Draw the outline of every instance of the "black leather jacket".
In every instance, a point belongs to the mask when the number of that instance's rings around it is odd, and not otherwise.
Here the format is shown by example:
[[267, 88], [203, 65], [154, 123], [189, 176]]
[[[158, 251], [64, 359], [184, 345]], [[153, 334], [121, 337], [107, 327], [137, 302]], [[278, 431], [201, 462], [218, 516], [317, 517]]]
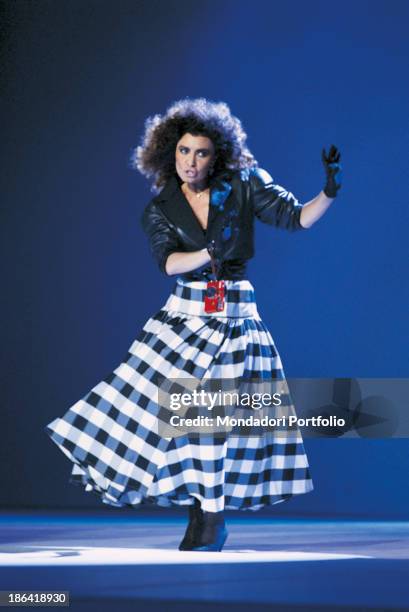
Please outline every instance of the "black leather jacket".
[[[228, 280], [246, 279], [246, 261], [254, 256], [254, 220], [255, 216], [265, 223], [291, 231], [303, 229], [300, 220], [302, 206], [292, 194], [273, 182], [272, 178], [266, 171], [258, 168], [248, 170], [226, 171], [214, 178], [210, 186], [210, 199], [207, 231], [203, 230], [191, 207], [180, 188], [180, 183], [176, 175], [170, 179], [160, 193], [149, 202], [142, 215], [142, 227], [149, 237], [151, 250], [162, 272], [166, 273], [165, 266], [167, 258], [172, 252], [182, 251], [187, 252], [195, 251], [205, 248], [213, 239], [221, 256], [221, 263], [218, 273], [218, 278]], [[210, 263], [195, 270], [179, 275], [186, 280], [209, 280], [213, 278]]]

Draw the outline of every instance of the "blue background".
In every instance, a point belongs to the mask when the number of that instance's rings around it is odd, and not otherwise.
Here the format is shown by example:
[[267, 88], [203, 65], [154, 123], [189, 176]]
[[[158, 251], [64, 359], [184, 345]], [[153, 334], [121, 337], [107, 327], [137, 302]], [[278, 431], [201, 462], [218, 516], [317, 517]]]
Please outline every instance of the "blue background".
[[[161, 275], [153, 262], [138, 218], [152, 195], [144, 178], [130, 168], [131, 151], [140, 141], [146, 116], [163, 111], [175, 98], [200, 96], [227, 102], [249, 133], [248, 144], [261, 166], [304, 203], [314, 197], [325, 184], [320, 149], [334, 142], [342, 151], [344, 185], [337, 200], [312, 229], [292, 234], [257, 223], [256, 258], [250, 263], [250, 279], [255, 287], [259, 310], [278, 347], [287, 377], [407, 377], [408, 305], [408, 109], [409, 3], [403, 0], [342, 3], [246, 0], [106, 2], [96, 0], [28, 3], [20, 0], [3, 4], [2, 53], [2, 240], [2, 320], [3, 428], [0, 503], [4, 506], [101, 506], [99, 500], [66, 483], [72, 466], [43, 432], [44, 424], [58, 417], [118, 365], [147, 318], [162, 307], [175, 280]], [[402, 517], [408, 512], [408, 440], [306, 440], [316, 491], [269, 510], [273, 513]]]

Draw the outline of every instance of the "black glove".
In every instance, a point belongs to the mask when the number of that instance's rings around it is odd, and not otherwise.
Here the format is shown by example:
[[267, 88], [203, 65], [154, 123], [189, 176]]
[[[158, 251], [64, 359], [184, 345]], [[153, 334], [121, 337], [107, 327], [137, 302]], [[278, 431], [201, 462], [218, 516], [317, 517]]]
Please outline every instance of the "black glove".
[[337, 193], [341, 186], [342, 168], [339, 162], [340, 160], [340, 153], [334, 145], [332, 145], [327, 156], [325, 148], [322, 151], [322, 159], [326, 173], [327, 181], [323, 190], [327, 197], [334, 198], [336, 197]]

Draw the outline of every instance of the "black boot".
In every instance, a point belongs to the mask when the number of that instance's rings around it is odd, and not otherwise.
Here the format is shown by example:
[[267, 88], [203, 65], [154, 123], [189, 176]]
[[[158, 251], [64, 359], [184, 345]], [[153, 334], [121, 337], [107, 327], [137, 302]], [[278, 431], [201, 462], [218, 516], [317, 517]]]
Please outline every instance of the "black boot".
[[188, 551], [193, 549], [193, 547], [198, 545], [200, 534], [203, 528], [203, 511], [201, 510], [200, 501], [196, 498], [194, 498], [194, 504], [189, 506], [189, 522], [184, 537], [179, 546], [179, 551]]
[[228, 533], [225, 526], [224, 516], [223, 512], [209, 512], [203, 511], [203, 527], [199, 536], [199, 540], [197, 543], [191, 550], [198, 551], [221, 551], [226, 540]]

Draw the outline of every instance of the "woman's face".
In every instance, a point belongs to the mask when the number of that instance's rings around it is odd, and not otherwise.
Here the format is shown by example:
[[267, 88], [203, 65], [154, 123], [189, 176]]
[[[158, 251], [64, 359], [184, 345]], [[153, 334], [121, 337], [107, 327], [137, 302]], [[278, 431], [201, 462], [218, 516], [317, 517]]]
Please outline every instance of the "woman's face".
[[213, 143], [211, 139], [205, 136], [195, 136], [189, 133], [185, 133], [176, 145], [175, 159], [176, 171], [181, 180], [197, 187], [206, 186], [209, 172], [214, 163], [215, 157], [215, 152]]

